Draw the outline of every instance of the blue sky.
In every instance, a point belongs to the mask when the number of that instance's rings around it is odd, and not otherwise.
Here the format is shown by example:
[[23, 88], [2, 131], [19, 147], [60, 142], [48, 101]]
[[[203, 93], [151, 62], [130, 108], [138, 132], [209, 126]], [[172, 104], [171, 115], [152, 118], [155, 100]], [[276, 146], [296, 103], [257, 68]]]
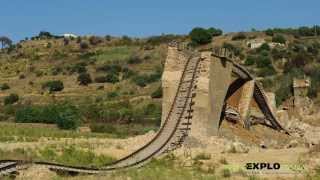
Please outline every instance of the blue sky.
[[295, 27], [305, 25], [310, 26], [316, 24], [320, 24], [320, 0], [223, 0], [221, 1], [213, 0], [133, 0], [26, 0], [1, 0], [0, 5], [0, 35], [7, 35], [15, 41], [38, 34], [40, 30], [49, 31], [56, 34], [69, 33], [73, 33], [82, 35], [89, 34], [104, 35], [108, 34], [113, 35], [145, 36], [156, 35], [164, 33], [186, 34], [195, 26], [208, 27], [212, 26], [220, 28], [227, 32], [244, 31], [248, 31], [252, 28], [261, 29], [272, 27]]

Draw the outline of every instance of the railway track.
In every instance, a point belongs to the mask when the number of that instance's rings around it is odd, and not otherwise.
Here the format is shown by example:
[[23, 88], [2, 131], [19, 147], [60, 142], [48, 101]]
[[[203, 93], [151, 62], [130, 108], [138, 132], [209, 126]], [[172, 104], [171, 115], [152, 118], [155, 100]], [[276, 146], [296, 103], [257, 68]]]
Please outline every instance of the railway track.
[[[55, 171], [60, 171], [74, 173], [94, 174], [103, 173], [128, 168], [139, 167], [150, 161], [153, 158], [163, 153], [172, 151], [182, 146], [185, 139], [188, 135], [192, 123], [193, 105], [196, 103], [192, 100], [196, 96], [195, 92], [197, 79], [199, 71], [199, 65], [201, 60], [199, 53], [193, 53], [188, 57], [172, 104], [164, 123], [155, 137], [148, 143], [129, 155], [111, 164], [108, 164], [100, 168], [78, 167], [46, 162], [39, 162], [17, 161], [8, 160], [0, 161], [0, 176], [16, 172], [21, 169], [23, 169], [32, 164], [42, 166]], [[273, 125], [279, 130], [284, 130], [276, 120], [267, 102], [262, 88], [257, 85], [255, 88], [255, 97], [263, 112], [271, 123]], [[220, 49], [219, 53], [213, 53], [214, 56], [226, 59], [234, 64], [233, 72], [242, 79], [246, 81], [247, 80], [253, 79], [249, 72], [229, 58], [227, 51], [221, 51]]]
[[[234, 58], [233, 54], [225, 49], [215, 49], [212, 55], [219, 58], [225, 59], [225, 60], [230, 62], [233, 64], [233, 68], [232, 72], [237, 76], [240, 78], [234, 82], [235, 83], [230, 86], [232, 89], [227, 94], [227, 98], [229, 97], [246, 82], [255, 79], [244, 67], [236, 63], [236, 60], [232, 59]], [[280, 124], [277, 120], [268, 102], [268, 100], [266, 96], [262, 86], [260, 84], [256, 83], [255, 82], [254, 93], [254, 98], [258, 105], [258, 106], [270, 124], [270, 128], [271, 127], [279, 131], [284, 131], [287, 135], [288, 133]]]
[[192, 107], [194, 104], [193, 97], [195, 97], [194, 91], [196, 87], [196, 80], [198, 76], [197, 71], [201, 59], [198, 53], [188, 56], [188, 58], [182, 74], [174, 100], [167, 117], [163, 125], [155, 137], [148, 143], [136, 151], [129, 155], [113, 163], [100, 168], [77, 167], [45, 162], [37, 162], [15, 161], [0, 161], [0, 165], [4, 166], [0, 170], [0, 174], [9, 174], [18, 170], [26, 164], [30, 164], [39, 165], [55, 171], [61, 171], [73, 173], [80, 173], [91, 174], [106, 173], [115, 170], [137, 167], [141, 166], [149, 161], [154, 157], [162, 153], [171, 151], [181, 146], [190, 129], [193, 110]]

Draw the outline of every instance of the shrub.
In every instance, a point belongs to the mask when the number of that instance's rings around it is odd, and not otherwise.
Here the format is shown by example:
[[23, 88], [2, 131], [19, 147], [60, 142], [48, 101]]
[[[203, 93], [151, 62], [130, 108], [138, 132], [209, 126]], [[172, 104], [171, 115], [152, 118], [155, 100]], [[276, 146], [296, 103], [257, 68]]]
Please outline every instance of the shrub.
[[115, 84], [116, 83], [120, 81], [118, 76], [115, 74], [108, 74], [106, 77], [106, 82]]
[[223, 34], [223, 31], [221, 29], [217, 29], [212, 27], [207, 30], [210, 34], [212, 36], [219, 36]]
[[14, 93], [11, 94], [8, 96], [4, 98], [4, 105], [10, 105], [15, 103], [19, 101], [19, 96], [16, 94], [12, 94]]
[[231, 171], [228, 169], [223, 169], [221, 172], [221, 173], [224, 178], [228, 178], [231, 177]]
[[126, 36], [122, 36], [121, 40], [121, 44], [127, 45], [131, 45], [133, 41], [130, 37]]
[[132, 56], [127, 60], [128, 64], [138, 64], [142, 62], [142, 60], [139, 56], [135, 55], [133, 56]]
[[38, 78], [39, 77], [43, 76], [44, 72], [43, 74], [43, 71], [37, 70], [36, 69], [35, 74]]
[[10, 89], [10, 87], [7, 83], [3, 83], [5, 84], [0, 85], [0, 90], [6, 90]]
[[280, 104], [291, 96], [292, 96], [293, 92], [292, 87], [293, 79], [294, 75], [288, 74], [285, 75], [280, 77], [279, 81], [278, 79], [278, 84], [280, 85], [276, 91], [275, 90], [276, 99], [276, 103], [278, 107]]
[[151, 95], [152, 98], [162, 98], [163, 93], [162, 88], [160, 85]]
[[102, 38], [95, 36], [91, 36], [89, 39], [90, 44], [93, 45], [97, 45], [103, 42]]
[[190, 37], [192, 41], [195, 45], [201, 45], [210, 43], [212, 39], [212, 36], [209, 31], [203, 28], [197, 27], [193, 29], [189, 34]]
[[90, 74], [86, 73], [83, 73], [79, 74], [79, 75], [77, 79], [80, 85], [85, 85], [86, 86], [91, 83], [92, 83], [92, 80]]
[[122, 77], [123, 79], [127, 79], [135, 75], [135, 72], [130, 69], [125, 67], [124, 69], [123, 67], [122, 73]]
[[88, 49], [89, 48], [89, 44], [86, 42], [81, 42], [80, 44], [80, 48], [84, 50], [84, 49]]
[[273, 30], [271, 29], [267, 29], [265, 32], [265, 34], [269, 36], [273, 36], [274, 34]]
[[42, 106], [28, 106], [18, 109], [15, 115], [16, 119], [16, 122], [21, 123], [40, 123], [57, 124], [59, 128], [64, 129], [75, 129], [80, 125], [81, 121], [81, 117], [79, 112], [77, 108], [74, 106], [68, 103], [60, 103], [58, 104], [53, 104]]
[[48, 38], [52, 38], [53, 36], [50, 32], [42, 31], [41, 31], [38, 36], [40, 38], [44, 38], [44, 39]]
[[22, 75], [19, 75], [19, 79], [25, 79], [25, 75], [24, 74], [20, 74]]
[[106, 41], [111, 41], [111, 36], [110, 35], [106, 35], [105, 38]]
[[140, 76], [137, 76], [133, 78], [133, 82], [137, 85], [141, 87], [145, 87], [147, 84], [147, 76], [143, 75], [138, 75]]
[[132, 79], [135, 84], [141, 87], [145, 87], [147, 84], [152, 83], [158, 81], [161, 77], [161, 72], [159, 71], [149, 75], [145, 74], [139, 75], [136, 76]]
[[269, 45], [267, 44], [269, 43], [264, 43], [259, 47], [258, 51], [260, 52], [261, 51], [270, 51], [271, 49]]
[[271, 60], [268, 56], [264, 56], [260, 55], [256, 62], [258, 68], [263, 68], [272, 66]]
[[247, 38], [246, 34], [242, 32], [238, 33], [232, 37], [232, 40], [235, 41], [239, 40], [243, 40]]
[[85, 63], [78, 63], [76, 64], [72, 66], [71, 65], [70, 72], [72, 73], [76, 72], [80, 74], [80, 73], [84, 73], [88, 71], [87, 70], [86, 68], [87, 64]]
[[115, 91], [111, 91], [113, 92], [108, 92], [107, 95], [107, 97], [111, 99], [119, 96], [119, 94]]
[[105, 133], [114, 134], [118, 134], [117, 128], [116, 128], [113, 126], [109, 124], [105, 124], [93, 123], [94, 124], [90, 124], [90, 128], [92, 132], [99, 133]]
[[276, 72], [273, 66], [266, 66], [268, 67], [261, 68], [258, 72], [258, 76], [262, 76], [262, 77], [275, 75], [276, 73]]
[[56, 123], [57, 123], [57, 126], [61, 129], [76, 129], [80, 126], [81, 122], [81, 117], [79, 112], [77, 108], [74, 106], [70, 104], [60, 104], [59, 107], [59, 117]]
[[59, 80], [55, 81], [49, 81], [45, 82], [42, 86], [42, 89], [46, 89], [49, 90], [50, 93], [55, 92], [62, 91], [64, 88], [63, 82]]
[[245, 61], [245, 65], [251, 66], [249, 65], [254, 65], [254, 64], [256, 60], [257, 59], [253, 56], [249, 55]]
[[107, 72], [110, 73], [114, 74], [118, 74], [122, 71], [122, 67], [121, 66], [116, 64], [112, 64], [112, 65], [107, 64], [105, 65], [99, 67], [98, 66], [96, 70], [99, 71]]
[[284, 44], [286, 43], [286, 38], [282, 35], [278, 35], [280, 34], [276, 35], [272, 38], [272, 42]]

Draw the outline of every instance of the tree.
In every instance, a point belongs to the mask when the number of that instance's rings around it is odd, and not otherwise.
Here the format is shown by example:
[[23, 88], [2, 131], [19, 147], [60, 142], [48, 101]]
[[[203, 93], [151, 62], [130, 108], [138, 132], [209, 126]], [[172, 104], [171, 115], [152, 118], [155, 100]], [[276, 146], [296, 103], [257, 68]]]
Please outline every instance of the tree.
[[38, 36], [38, 37], [43, 38], [50, 38], [54, 36], [49, 32], [45, 31], [41, 31]]
[[272, 38], [272, 42], [284, 44], [286, 43], [286, 38], [282, 35], [278, 35], [280, 34], [276, 35]]
[[273, 30], [272, 29], [268, 29], [265, 31], [266, 35], [271, 36], [275, 35], [274, 34]]
[[197, 27], [193, 29], [189, 34], [190, 37], [192, 41], [195, 45], [201, 45], [210, 43], [212, 39], [212, 34], [207, 30], [203, 28]]
[[91, 83], [92, 83], [92, 80], [90, 74], [86, 73], [81, 73], [78, 77], [79, 84], [81, 85], [85, 85], [86, 86]]
[[212, 27], [207, 30], [211, 35], [212, 36], [219, 36], [223, 34], [223, 31], [221, 29], [217, 29]]
[[73, 130], [77, 129], [80, 125], [82, 120], [81, 117], [80, 113], [77, 107], [69, 103], [65, 103], [63, 104], [59, 104], [58, 118], [56, 122], [58, 127], [61, 129]]
[[1, 36], [0, 38], [1, 46], [2, 44], [1, 49], [3, 49], [4, 47], [8, 47], [12, 46], [12, 40], [9, 38], [5, 36]]

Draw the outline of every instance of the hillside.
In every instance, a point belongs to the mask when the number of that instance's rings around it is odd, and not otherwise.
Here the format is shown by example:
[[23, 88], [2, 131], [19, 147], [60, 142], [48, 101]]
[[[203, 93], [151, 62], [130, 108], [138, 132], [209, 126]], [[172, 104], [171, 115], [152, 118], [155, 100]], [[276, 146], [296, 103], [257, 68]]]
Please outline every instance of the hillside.
[[[259, 32], [245, 32], [221, 34], [217, 29], [200, 30], [205, 36], [201, 34], [189, 35], [163, 35], [146, 38], [114, 37], [108, 36], [102, 37], [94, 36], [70, 37], [66, 38], [52, 35], [46, 32], [41, 32], [39, 36], [24, 40], [10, 47], [1, 49], [0, 56], [0, 129], [0, 144], [10, 144], [0, 150], [0, 159], [15, 158], [19, 159], [46, 160], [72, 165], [88, 165], [96, 167], [120, 158], [136, 149], [153, 137], [160, 124], [162, 99], [161, 78], [167, 53], [167, 44], [173, 41], [178, 41], [182, 45], [188, 46], [197, 50], [211, 49], [221, 46], [230, 50], [238, 57], [238, 63], [243, 65], [254, 74], [267, 91], [275, 93], [276, 101], [279, 110], [288, 108], [294, 94], [292, 88], [294, 78], [303, 79], [310, 77], [311, 86], [306, 88], [306, 97], [313, 104], [312, 113], [316, 113], [320, 106], [320, 36], [314, 36], [300, 29], [271, 29]], [[255, 127], [250, 131], [245, 130], [238, 124], [233, 124], [225, 121], [222, 125], [223, 138], [230, 140], [239, 140], [250, 147], [257, 147], [263, 142], [272, 148], [284, 148], [284, 154], [291, 150], [285, 148], [294, 138], [273, 131], [267, 128], [259, 126]], [[320, 126], [320, 118], [308, 119], [301, 118], [300, 120], [313, 126]], [[290, 152], [295, 156], [308, 151], [304, 148]], [[225, 151], [219, 140], [215, 139], [220, 147], [214, 151]], [[292, 160], [286, 156], [284, 163], [298, 161], [298, 157]], [[273, 156], [279, 156], [273, 150], [265, 152]], [[228, 161], [243, 162], [235, 157], [236, 161], [228, 157]], [[231, 101], [237, 101], [239, 94], [236, 94]], [[216, 145], [209, 143], [207, 151]], [[212, 161], [224, 161], [220, 159], [212, 158]], [[157, 161], [151, 164], [151, 168], [157, 165]], [[200, 149], [192, 150], [198, 153]], [[253, 149], [258, 154], [260, 150]], [[287, 123], [288, 119], [280, 123]], [[275, 142], [276, 146], [269, 145]], [[137, 137], [131, 136], [142, 135]]]

